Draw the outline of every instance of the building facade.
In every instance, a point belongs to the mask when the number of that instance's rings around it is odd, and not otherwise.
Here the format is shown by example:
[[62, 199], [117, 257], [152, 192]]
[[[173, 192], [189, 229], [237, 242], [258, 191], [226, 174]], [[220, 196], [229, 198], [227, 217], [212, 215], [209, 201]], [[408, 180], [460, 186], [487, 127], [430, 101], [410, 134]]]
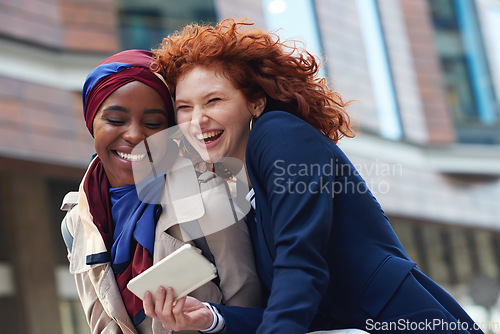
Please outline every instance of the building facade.
[[356, 139], [344, 139], [340, 143], [380, 202], [408, 253], [424, 272], [447, 289], [485, 329], [500, 334], [500, 307], [498, 299], [500, 272], [500, 41], [496, 35], [500, 28], [500, 0], [190, 0], [178, 1], [146, 0], [142, 1], [120, 0], [0, 0], [0, 320], [5, 333], [36, 333], [73, 334], [89, 332], [67, 266], [66, 251], [58, 228], [64, 214], [58, 209], [65, 192], [76, 189], [93, 152], [92, 140], [82, 120], [81, 87], [88, 72], [107, 56], [122, 49], [155, 47], [166, 34], [190, 22], [214, 22], [227, 17], [247, 17], [260, 28], [275, 30], [282, 37], [303, 41], [306, 48], [326, 61], [321, 74], [347, 100], [352, 100], [349, 110], [359, 129]]

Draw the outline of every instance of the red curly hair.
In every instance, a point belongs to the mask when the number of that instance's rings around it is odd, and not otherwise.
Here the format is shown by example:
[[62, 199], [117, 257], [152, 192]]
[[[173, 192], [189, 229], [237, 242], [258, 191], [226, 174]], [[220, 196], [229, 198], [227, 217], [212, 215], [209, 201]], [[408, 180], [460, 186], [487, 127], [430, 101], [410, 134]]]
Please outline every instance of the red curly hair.
[[248, 28], [254, 23], [248, 23], [243, 19], [225, 19], [215, 26], [192, 24], [168, 37], [164, 38], [160, 47], [154, 51], [158, 62], [155, 70], [163, 75], [175, 97], [175, 89], [178, 78], [194, 67], [199, 66], [216, 66], [251, 102], [265, 95], [267, 101], [265, 111], [280, 110], [289, 112], [301, 118], [321, 131], [336, 143], [342, 137], [355, 137], [349, 116], [345, 109], [348, 104], [344, 102], [339, 94], [329, 89], [325, 79], [316, 78], [319, 66], [314, 56], [305, 50], [282, 42], [276, 34], [265, 32], [254, 27]]

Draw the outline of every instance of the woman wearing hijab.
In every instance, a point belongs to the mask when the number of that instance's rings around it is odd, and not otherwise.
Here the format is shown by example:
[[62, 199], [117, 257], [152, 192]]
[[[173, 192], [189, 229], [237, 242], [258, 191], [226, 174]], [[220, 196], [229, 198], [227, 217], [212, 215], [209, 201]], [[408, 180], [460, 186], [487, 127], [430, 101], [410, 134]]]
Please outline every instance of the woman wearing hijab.
[[[147, 138], [163, 131], [175, 124], [172, 101], [167, 87], [161, 77], [151, 71], [152, 59], [150, 51], [128, 50], [114, 55], [101, 62], [87, 77], [83, 90], [83, 103], [86, 126], [94, 139], [96, 153], [83, 178], [78, 193], [71, 193], [64, 199], [63, 208], [69, 211], [62, 225], [63, 236], [67, 245], [71, 273], [75, 276], [78, 292], [92, 333], [168, 333], [159, 321], [147, 317], [144, 312], [142, 301], [125, 287], [130, 280], [184, 244], [180, 223], [198, 224], [202, 222], [209, 225], [213, 212], [218, 210], [219, 200], [228, 196], [208, 196], [201, 192], [197, 175], [184, 159], [177, 157], [178, 150], [174, 142], [163, 142], [163, 167], [155, 171], [155, 179], [140, 191], [134, 179], [133, 164], [153, 161]], [[220, 232], [188, 242], [200, 248], [202, 253], [217, 266], [219, 277], [194, 291], [192, 295], [203, 301], [250, 307], [260, 305], [260, 286], [255, 272], [250, 240], [244, 221], [235, 221]], [[225, 182], [214, 175], [203, 175], [203, 182], [213, 183], [215, 187]], [[187, 208], [185, 201], [175, 201], [176, 191], [192, 195]], [[133, 150], [141, 145], [145, 146], [145, 150]]]

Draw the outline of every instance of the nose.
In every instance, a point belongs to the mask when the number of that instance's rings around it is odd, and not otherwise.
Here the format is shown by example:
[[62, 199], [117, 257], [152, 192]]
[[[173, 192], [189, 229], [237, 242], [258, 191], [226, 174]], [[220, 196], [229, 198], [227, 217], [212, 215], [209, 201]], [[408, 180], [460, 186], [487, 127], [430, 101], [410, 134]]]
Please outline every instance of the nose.
[[204, 108], [194, 108], [193, 111], [191, 120], [191, 124], [193, 125], [197, 125], [201, 127], [209, 121], [209, 117], [208, 117], [203, 109]]
[[131, 122], [127, 127], [122, 135], [123, 139], [130, 143], [134, 145], [136, 145], [142, 141], [147, 137], [142, 126], [139, 124], [135, 122]]

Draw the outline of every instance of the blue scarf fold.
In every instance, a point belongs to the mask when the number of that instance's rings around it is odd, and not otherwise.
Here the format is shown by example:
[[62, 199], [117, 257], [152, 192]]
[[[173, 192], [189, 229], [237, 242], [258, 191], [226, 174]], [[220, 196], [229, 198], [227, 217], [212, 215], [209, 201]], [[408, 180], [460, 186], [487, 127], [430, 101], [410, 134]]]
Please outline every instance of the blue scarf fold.
[[141, 187], [141, 192], [138, 196], [135, 184], [109, 189], [111, 208], [111, 214], [114, 226], [113, 233], [113, 242], [110, 253], [113, 271], [126, 308], [136, 326], [146, 318], [142, 305], [142, 300], [135, 296], [126, 286], [130, 280], [138, 275], [153, 264], [153, 255], [156, 223], [161, 213], [160, 199], [165, 182], [165, 177], [149, 179], [145, 187]]
[[150, 182], [145, 189], [145, 194], [141, 194], [142, 202], [138, 196], [135, 184], [109, 189], [111, 204], [111, 211], [114, 223], [113, 244], [111, 250], [111, 257], [115, 275], [120, 273], [125, 269], [119, 270], [124, 266], [128, 265], [132, 258], [134, 251], [132, 247], [136, 242], [146, 249], [153, 256], [154, 241], [156, 221], [158, 217], [158, 210], [162, 210], [158, 206], [150, 203], [159, 203], [159, 199], [164, 183], [161, 178], [156, 182]]

